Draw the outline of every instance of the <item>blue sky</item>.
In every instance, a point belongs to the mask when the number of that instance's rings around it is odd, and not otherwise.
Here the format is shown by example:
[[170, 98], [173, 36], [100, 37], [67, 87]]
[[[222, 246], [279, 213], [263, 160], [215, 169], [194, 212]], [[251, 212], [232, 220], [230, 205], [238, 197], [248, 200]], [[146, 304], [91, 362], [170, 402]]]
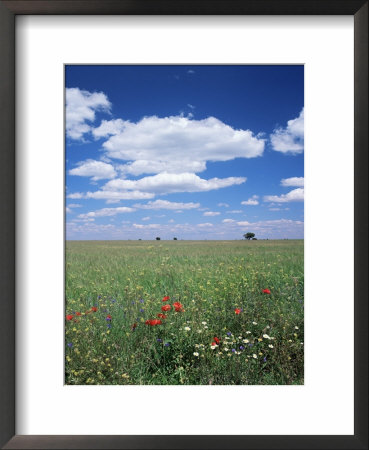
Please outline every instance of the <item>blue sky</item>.
[[164, 239], [240, 239], [245, 232], [254, 232], [259, 239], [304, 238], [304, 66], [156, 65], [89, 66], [69, 65], [65, 67], [66, 103], [66, 239], [154, 239], [157, 235]]

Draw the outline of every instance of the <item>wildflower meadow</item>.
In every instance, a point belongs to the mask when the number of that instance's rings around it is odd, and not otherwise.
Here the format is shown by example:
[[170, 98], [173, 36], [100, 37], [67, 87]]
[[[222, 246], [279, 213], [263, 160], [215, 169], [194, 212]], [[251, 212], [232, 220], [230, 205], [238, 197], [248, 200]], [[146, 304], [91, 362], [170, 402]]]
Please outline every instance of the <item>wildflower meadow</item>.
[[304, 383], [304, 295], [303, 240], [259, 241], [66, 241], [65, 383], [75, 385], [126, 385], [280, 385]]

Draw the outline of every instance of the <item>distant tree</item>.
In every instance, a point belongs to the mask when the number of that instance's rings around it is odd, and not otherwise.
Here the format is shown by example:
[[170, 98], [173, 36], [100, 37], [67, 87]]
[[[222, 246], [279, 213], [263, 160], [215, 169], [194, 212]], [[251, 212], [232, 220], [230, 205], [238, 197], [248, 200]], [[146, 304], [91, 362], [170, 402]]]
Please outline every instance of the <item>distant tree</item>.
[[177, 237], [173, 237], [173, 240], [177, 240]]
[[243, 235], [245, 239], [250, 240], [255, 237], [255, 233], [247, 232], [249, 233], [247, 233]]
[[253, 237], [252, 240], [257, 240], [257, 238], [255, 237]]
[[141, 241], [143, 239], [140, 238], [137, 240]]
[[156, 240], [160, 240], [161, 238], [160, 237], [156, 237]]

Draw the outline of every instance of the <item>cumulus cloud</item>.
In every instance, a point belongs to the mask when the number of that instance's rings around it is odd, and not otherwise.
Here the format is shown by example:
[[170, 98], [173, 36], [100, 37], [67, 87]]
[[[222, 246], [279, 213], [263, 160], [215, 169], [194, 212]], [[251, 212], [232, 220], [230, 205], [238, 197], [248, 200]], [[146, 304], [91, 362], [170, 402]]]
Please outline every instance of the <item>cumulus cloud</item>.
[[[226, 161], [238, 158], [251, 158], [263, 155], [265, 141], [259, 137], [254, 135], [252, 131], [235, 129], [214, 117], [198, 120], [180, 115], [160, 118], [156, 116], [145, 117], [136, 123], [125, 122], [121, 132], [110, 137], [103, 145], [108, 157], [128, 161], [137, 163], [136, 167], [123, 169], [136, 171], [140, 170], [144, 173], [157, 173], [165, 165], [167, 172], [183, 172], [183, 167], [194, 167], [190, 170], [203, 171], [207, 161]], [[177, 166], [180, 160], [182, 166]], [[146, 163], [150, 161], [151, 165]]]
[[215, 216], [220, 215], [220, 212], [206, 211], [208, 212], [204, 212], [203, 215], [204, 216]]
[[282, 179], [281, 182], [281, 186], [288, 187], [304, 187], [304, 177], [290, 177], [292, 178]]
[[94, 122], [95, 118], [95, 111], [101, 111], [110, 112], [111, 104], [105, 94], [101, 92], [91, 92], [77, 88], [66, 88], [66, 131], [67, 137], [76, 140], [82, 140], [84, 135], [92, 130], [91, 125], [86, 122]]
[[67, 205], [69, 206], [67, 207], [72, 208], [79, 208], [83, 206], [80, 204], [72, 203]]
[[218, 206], [221, 207], [229, 207], [229, 204], [225, 203], [218, 203]]
[[239, 214], [244, 212], [241, 210], [232, 210], [230, 211], [226, 211], [227, 214]]
[[92, 132], [93, 136], [97, 139], [107, 137], [109, 136], [118, 134], [123, 131], [126, 123], [130, 123], [120, 119], [116, 119], [114, 120], [102, 120], [102, 121], [99, 127], [93, 129]]
[[264, 197], [264, 201], [266, 202], [285, 203], [287, 202], [302, 201], [304, 200], [304, 189], [302, 188], [296, 188], [286, 194], [283, 194], [279, 196], [273, 195], [269, 195]]
[[259, 197], [258, 195], [254, 195], [246, 201], [242, 201], [241, 204], [244, 205], [258, 205], [259, 203], [258, 199]]
[[124, 179], [114, 179], [105, 184], [102, 190], [109, 191], [127, 191], [136, 190], [141, 192], [157, 194], [164, 194], [182, 192], [202, 192], [241, 184], [247, 181], [245, 177], [214, 178], [207, 180], [203, 179], [192, 173], [182, 173], [176, 174], [160, 173], [156, 175], [144, 177], [136, 180]]
[[105, 179], [110, 179], [114, 178], [117, 174], [112, 165], [104, 162], [90, 159], [85, 161], [78, 163], [78, 167], [73, 169], [69, 170], [69, 174], [79, 176], [90, 177], [94, 181]]
[[113, 216], [114, 216], [118, 214], [125, 213], [129, 213], [135, 211], [135, 209], [130, 207], [118, 207], [116, 208], [104, 208], [96, 211], [92, 211], [85, 214], [81, 214], [77, 217], [81, 219], [100, 217]]
[[242, 226], [247, 226], [251, 224], [247, 221], [239, 221], [235, 223], [237, 223], [237, 225]]
[[138, 191], [122, 191], [102, 190], [98, 190], [100, 191], [82, 193], [78, 192], [69, 194], [67, 197], [71, 199], [90, 199], [105, 200], [109, 203], [117, 202], [121, 200], [133, 200], [146, 199], [153, 198], [155, 195], [151, 193], [147, 193]]
[[191, 202], [187, 203], [176, 202], [172, 202], [165, 200], [157, 200], [155, 201], [151, 201], [146, 204], [135, 204], [134, 206], [135, 208], [146, 209], [152, 209], [156, 210], [161, 209], [175, 210], [182, 209], [195, 209], [199, 207], [201, 203], [195, 203]]
[[221, 222], [224, 223], [233, 223], [236, 221], [233, 219], [225, 219]]
[[284, 153], [293, 153], [295, 154], [302, 153], [304, 149], [304, 107], [298, 117], [287, 122], [287, 128], [278, 128], [270, 135], [270, 139], [273, 150], [278, 151]]
[[161, 227], [161, 225], [159, 224], [139, 224], [133, 223], [135, 224], [132, 224], [134, 228], [141, 229], [157, 229]]
[[213, 227], [213, 224], [211, 223], [200, 223], [196, 225], [201, 228], [202, 227]]

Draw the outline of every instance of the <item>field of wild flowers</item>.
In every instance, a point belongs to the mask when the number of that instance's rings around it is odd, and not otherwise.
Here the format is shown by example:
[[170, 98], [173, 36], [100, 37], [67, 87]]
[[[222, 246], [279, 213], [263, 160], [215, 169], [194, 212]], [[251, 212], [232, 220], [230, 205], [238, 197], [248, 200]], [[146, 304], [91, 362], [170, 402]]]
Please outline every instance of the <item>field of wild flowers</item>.
[[304, 261], [302, 240], [260, 241], [67, 241], [66, 246], [65, 376], [65, 384], [110, 384], [205, 385], [214, 384], [229, 385], [242, 384], [247, 385], [304, 384]]

